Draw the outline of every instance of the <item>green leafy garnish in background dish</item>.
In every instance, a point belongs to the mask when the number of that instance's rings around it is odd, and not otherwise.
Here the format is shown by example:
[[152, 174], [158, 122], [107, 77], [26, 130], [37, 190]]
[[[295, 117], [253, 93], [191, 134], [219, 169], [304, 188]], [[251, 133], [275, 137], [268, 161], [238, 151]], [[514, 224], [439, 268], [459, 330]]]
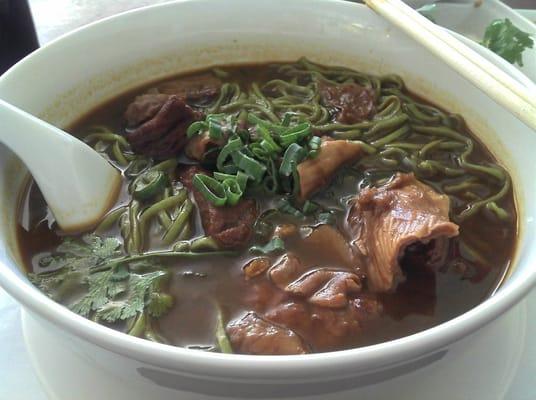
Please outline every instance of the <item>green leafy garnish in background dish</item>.
[[516, 63], [520, 66], [523, 66], [522, 55], [523, 51], [528, 48], [533, 48], [534, 42], [529, 33], [525, 32], [514, 26], [510, 20], [507, 18], [503, 20], [498, 19], [493, 21], [486, 29], [483, 40], [481, 44], [502, 57], [512, 64]]

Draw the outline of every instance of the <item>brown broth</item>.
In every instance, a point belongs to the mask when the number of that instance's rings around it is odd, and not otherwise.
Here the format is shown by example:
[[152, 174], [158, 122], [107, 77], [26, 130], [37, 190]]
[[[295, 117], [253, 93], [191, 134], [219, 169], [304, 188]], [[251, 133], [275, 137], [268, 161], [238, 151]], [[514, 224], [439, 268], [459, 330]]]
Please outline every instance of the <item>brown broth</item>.
[[[384, 311], [381, 316], [368, 322], [359, 335], [342, 339], [337, 345], [314, 349], [322, 351], [369, 345], [405, 336], [439, 324], [462, 314], [479, 304], [495, 291], [506, 273], [514, 250], [516, 236], [515, 207], [511, 190], [502, 205], [515, 217], [509, 224], [501, 224], [490, 221], [483, 216], [469, 218], [460, 225], [460, 237], [453, 239], [451, 249], [457, 251], [460, 240], [465, 240], [484, 254], [487, 264], [467, 276], [451, 268], [444, 272], [408, 271], [408, 278], [395, 293], [379, 295]], [[244, 280], [242, 266], [254, 257], [246, 251], [235, 257], [207, 257], [200, 260], [166, 262], [172, 273], [168, 291], [175, 297], [175, 304], [170, 312], [158, 321], [160, 332], [170, 344], [181, 346], [214, 346], [215, 303], [219, 304], [227, 321], [237, 318], [245, 311], [254, 308], [245, 299], [255, 285], [260, 285], [265, 277], [258, 277], [248, 281]], [[61, 238], [50, 223], [43, 200], [35, 184], [31, 184], [24, 197], [26, 220], [35, 221], [29, 230], [20, 227], [18, 231], [21, 252], [29, 271], [37, 271], [35, 260], [42, 254], [46, 254], [59, 244]], [[101, 105], [77, 121], [68, 131], [82, 137], [91, 125], [105, 125], [117, 131], [124, 129], [123, 112], [134, 97], [155, 85], [151, 83], [135, 89]], [[322, 267], [349, 268], [334, 261], [326, 246], [307, 245], [299, 237], [289, 241], [287, 249], [297, 255], [308, 268]], [[252, 81], [266, 81], [275, 77], [273, 72], [261, 65], [226, 67], [231, 76], [225, 80], [239, 83], [243, 87], [248, 87]], [[345, 205], [340, 200], [355, 194], [362, 176], [346, 177], [344, 171], [339, 174], [332, 196], [319, 195], [315, 199], [325, 205]], [[475, 141], [475, 150], [471, 158], [481, 163], [494, 161], [490, 153], [468, 130], [467, 132]], [[194, 236], [203, 235], [198, 217]], [[344, 212], [336, 223], [344, 231]], [[152, 240], [152, 249], [161, 248], [156, 236]], [[260, 203], [261, 210], [270, 208], [270, 200]], [[120, 198], [118, 205], [127, 201], [126, 195]], [[117, 231], [112, 229], [106, 235], [117, 235]], [[297, 222], [289, 216], [285, 222]], [[276, 261], [279, 256], [272, 256], [272, 262]]]

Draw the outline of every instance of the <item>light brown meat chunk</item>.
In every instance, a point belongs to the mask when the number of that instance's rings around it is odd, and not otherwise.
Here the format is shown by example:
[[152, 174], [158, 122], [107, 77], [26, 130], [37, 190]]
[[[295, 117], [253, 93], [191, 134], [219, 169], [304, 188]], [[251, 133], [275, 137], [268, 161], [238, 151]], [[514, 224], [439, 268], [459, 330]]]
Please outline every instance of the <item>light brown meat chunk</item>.
[[329, 255], [329, 262], [331, 265], [342, 266], [352, 269], [357, 269], [357, 264], [352, 249], [347, 241], [339, 230], [329, 225], [321, 225], [314, 229], [310, 235], [306, 236], [303, 240], [304, 244], [314, 252]]
[[348, 224], [354, 239], [354, 244], [365, 260], [369, 289], [378, 292], [386, 292], [394, 290], [399, 282], [404, 278], [399, 263], [408, 246], [420, 243], [431, 245], [431, 252], [435, 262], [443, 258], [443, 253], [449, 249], [444, 239], [458, 235], [458, 226], [449, 221], [449, 197], [436, 192], [428, 186], [416, 180], [413, 174], [399, 174], [389, 182], [381, 187], [365, 189], [355, 198], [348, 217]]
[[381, 303], [372, 296], [361, 296], [354, 299], [345, 307], [336, 309], [309, 304], [302, 301], [290, 301], [281, 303], [269, 310], [265, 315], [268, 320], [291, 329], [302, 337], [311, 347], [315, 351], [329, 351], [343, 348], [347, 345], [355, 342], [355, 338], [366, 326], [366, 322], [379, 316], [382, 312]]
[[299, 336], [290, 329], [270, 323], [253, 312], [250, 312], [238, 320], [233, 321], [228, 325], [226, 330], [229, 336], [234, 351], [245, 354], [262, 355], [279, 355], [304, 354], [309, 352], [307, 346]]
[[346, 164], [356, 161], [362, 153], [361, 147], [359, 144], [345, 140], [324, 140], [320, 146], [320, 150], [316, 158], [310, 158], [298, 165], [297, 169], [300, 181], [300, 191], [299, 198], [302, 202], [305, 200], [328, 184], [329, 184], [333, 176], [339, 168]]
[[284, 290], [288, 284], [298, 277], [305, 270], [299, 259], [291, 253], [287, 253], [282, 257], [278, 263], [271, 267], [268, 273], [271, 280], [278, 288]]
[[290, 283], [285, 289], [290, 294], [307, 298], [309, 303], [328, 308], [343, 308], [348, 304], [349, 296], [360, 292], [361, 288], [361, 281], [355, 273], [331, 270], [326, 268], [322, 268], [305, 273], [296, 280]]

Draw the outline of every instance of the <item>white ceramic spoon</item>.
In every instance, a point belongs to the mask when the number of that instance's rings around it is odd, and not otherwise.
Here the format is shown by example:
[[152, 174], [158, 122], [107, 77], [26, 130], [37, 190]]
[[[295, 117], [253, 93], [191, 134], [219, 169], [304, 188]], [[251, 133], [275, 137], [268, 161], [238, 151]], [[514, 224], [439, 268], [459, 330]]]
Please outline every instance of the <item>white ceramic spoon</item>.
[[67, 232], [83, 231], [92, 227], [109, 209], [114, 203], [118, 194], [121, 180], [119, 172], [94, 150], [80, 140], [53, 126], [0, 99], [0, 141], [13, 151], [27, 166], [38, 185], [59, 226]]

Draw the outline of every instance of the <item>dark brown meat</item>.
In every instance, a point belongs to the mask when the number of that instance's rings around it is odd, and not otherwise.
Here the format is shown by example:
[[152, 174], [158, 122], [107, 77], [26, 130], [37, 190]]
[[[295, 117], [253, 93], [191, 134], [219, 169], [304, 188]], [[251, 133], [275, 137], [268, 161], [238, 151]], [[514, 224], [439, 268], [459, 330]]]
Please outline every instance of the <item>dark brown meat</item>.
[[285, 289], [288, 293], [297, 296], [307, 298], [310, 303], [320, 306], [330, 308], [343, 308], [348, 304], [349, 296], [357, 294], [361, 291], [361, 281], [355, 273], [331, 270], [326, 268], [322, 268], [316, 270], [310, 271], [304, 274], [296, 280], [290, 283]]
[[177, 80], [169, 81], [157, 85], [156, 89], [160, 93], [171, 95], [176, 95], [189, 101], [194, 101], [211, 99], [218, 94], [222, 84], [221, 80], [210, 73], [205, 73], [196, 75], [184, 77]]
[[[199, 119], [201, 115], [186, 104], [184, 100], [174, 95], [170, 96], [162, 103], [162, 95], [144, 95], [137, 98], [127, 109], [125, 116], [130, 126], [126, 132], [126, 138], [129, 142], [134, 152], [157, 158], [167, 158], [177, 155], [187, 143], [186, 131], [189, 125], [195, 120]], [[141, 125], [134, 128], [131, 123], [142, 121], [148, 117]]]
[[168, 99], [170, 95], [160, 94], [145, 94], [136, 97], [134, 101], [128, 106], [124, 116], [127, 123], [127, 128], [135, 128], [154, 117]]
[[310, 158], [298, 165], [297, 170], [299, 175], [300, 187], [299, 200], [304, 201], [331, 182], [331, 180], [338, 169], [343, 166], [357, 160], [362, 153], [361, 146], [357, 143], [344, 140], [324, 140], [321, 145], [319, 153], [316, 158]]
[[404, 277], [399, 264], [408, 246], [418, 243], [428, 244], [435, 263], [444, 259], [443, 252], [447, 251], [445, 239], [458, 235], [458, 226], [449, 221], [449, 196], [439, 194], [428, 186], [416, 180], [413, 174], [397, 174], [389, 183], [377, 188], [367, 188], [361, 191], [354, 201], [348, 217], [348, 224], [355, 239], [354, 244], [365, 260], [369, 289], [378, 292], [391, 292]]
[[222, 247], [229, 248], [236, 248], [245, 246], [250, 240], [253, 234], [253, 225], [257, 217], [258, 212], [255, 200], [251, 199], [241, 199], [238, 204], [231, 206], [225, 206], [219, 207], [215, 206], [206, 200], [204, 196], [193, 187], [192, 180], [195, 174], [200, 173], [205, 173], [207, 172], [196, 166], [185, 169], [181, 172], [180, 177], [181, 182], [194, 194], [195, 201], [198, 207], [204, 231], [206, 235], [214, 238]]
[[228, 325], [226, 330], [228, 334], [234, 351], [245, 354], [264, 355], [279, 355], [304, 354], [309, 352], [307, 346], [298, 335], [291, 330], [287, 328], [273, 324], [260, 317], [256, 313], [250, 312], [238, 320], [233, 321]]
[[374, 115], [375, 111], [375, 96], [373, 90], [354, 83], [344, 83], [346, 84], [334, 85], [320, 84], [320, 91], [322, 102], [328, 107], [333, 109], [336, 113], [335, 117], [336, 121], [346, 124], [353, 124], [368, 119]]

